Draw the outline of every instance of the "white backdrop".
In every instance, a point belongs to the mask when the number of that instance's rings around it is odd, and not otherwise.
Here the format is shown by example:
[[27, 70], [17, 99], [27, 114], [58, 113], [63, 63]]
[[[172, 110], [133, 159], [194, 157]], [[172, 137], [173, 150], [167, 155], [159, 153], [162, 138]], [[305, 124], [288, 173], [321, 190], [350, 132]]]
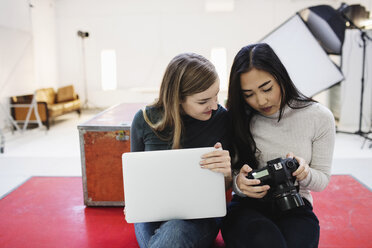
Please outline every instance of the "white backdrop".
[[[359, 120], [360, 101], [361, 91], [362, 63], [362, 43], [359, 31], [357, 30], [347, 30], [345, 34], [345, 41], [343, 46], [342, 65], [342, 69], [346, 78], [341, 84], [340, 103], [340, 121], [339, 125], [340, 129], [346, 129], [352, 131], [358, 130]], [[362, 131], [368, 131], [371, 126], [372, 116], [372, 41], [367, 41], [365, 76], [364, 95], [363, 108]], [[367, 34], [372, 38], [372, 30], [368, 30]]]
[[[210, 58], [211, 48], [216, 47], [225, 47], [227, 52], [227, 73], [229, 73], [233, 58], [241, 47], [258, 41], [300, 10], [307, 7], [322, 4], [327, 4], [337, 8], [343, 1], [335, 0], [250, 0], [234, 1], [234, 8], [232, 12], [205, 12], [205, 0], [105, 0], [0, 0], [0, 85], [7, 81], [6, 86], [0, 89], [0, 102], [8, 102], [11, 95], [31, 93], [36, 89], [42, 87], [56, 87], [73, 83], [80, 96], [84, 101], [81, 46], [81, 40], [75, 33], [79, 30], [88, 31], [90, 36], [85, 42], [88, 86], [90, 99], [95, 106], [108, 107], [120, 102], [150, 102], [157, 94], [157, 89], [166, 66], [172, 57], [181, 52], [193, 51]], [[105, 91], [101, 90], [100, 54], [103, 49], [115, 49], [117, 54], [118, 91]], [[348, 4], [358, 3], [366, 6], [368, 10], [372, 10], [372, 0], [346, 0]], [[0, 127], [5, 125], [4, 115], [0, 113]], [[221, 92], [220, 102], [226, 96], [226, 92]]]
[[[0, 96], [3, 97], [10, 94], [26, 92], [33, 88], [34, 79], [33, 42], [30, 12], [29, 9], [28, 4], [26, 5], [24, 0], [1, 0], [0, 3]], [[29, 83], [23, 87], [22, 86], [25, 81]], [[1, 97], [2, 102], [5, 100]]]
[[[204, 5], [206, 1], [196, 0], [162, 0], [158, 1], [142, 0], [133, 1], [99, 0], [61, 0], [56, 2], [57, 35], [59, 54], [59, 76], [60, 82], [70, 82], [75, 84], [80, 95], [84, 98], [81, 46], [81, 39], [75, 34], [79, 30], [90, 32], [90, 37], [85, 40], [87, 77], [90, 102], [98, 106], [109, 106], [119, 102], [132, 101], [146, 101], [151, 100], [155, 97], [164, 71], [171, 58], [179, 53], [191, 51], [202, 54], [209, 59], [212, 47], [225, 47], [227, 52], [227, 73], [229, 73], [233, 59], [240, 48], [250, 43], [257, 42], [290, 17], [303, 8], [319, 4], [329, 4], [336, 8], [342, 3], [335, 1], [316, 1], [266, 0], [234, 1], [235, 7], [233, 12], [206, 13]], [[117, 71], [118, 91], [101, 91], [100, 53], [104, 49], [114, 49], [117, 53]]]
[[313, 96], [318, 93], [327, 89], [333, 85], [343, 80], [343, 76], [341, 72], [331, 60], [303, 22], [299, 15], [295, 15], [266, 37], [263, 41], [271, 45], [286, 68], [291, 78], [298, 89], [307, 96]]

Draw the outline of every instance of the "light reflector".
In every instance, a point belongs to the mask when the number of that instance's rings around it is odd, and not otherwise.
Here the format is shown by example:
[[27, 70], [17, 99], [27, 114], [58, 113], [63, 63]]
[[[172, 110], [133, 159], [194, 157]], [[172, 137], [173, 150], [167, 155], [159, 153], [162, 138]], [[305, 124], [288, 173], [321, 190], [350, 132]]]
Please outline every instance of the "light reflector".
[[322, 91], [343, 80], [343, 75], [339, 68], [334, 64], [309, 30], [298, 14], [296, 14], [268, 35], [261, 41], [269, 44], [274, 50], [286, 68], [291, 78], [298, 89], [307, 96], [311, 97]]

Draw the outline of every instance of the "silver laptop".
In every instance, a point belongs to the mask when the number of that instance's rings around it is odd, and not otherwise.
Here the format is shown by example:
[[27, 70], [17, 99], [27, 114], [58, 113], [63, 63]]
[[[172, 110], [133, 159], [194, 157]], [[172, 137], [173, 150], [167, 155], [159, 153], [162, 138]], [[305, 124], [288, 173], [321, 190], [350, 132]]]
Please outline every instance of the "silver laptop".
[[226, 206], [224, 177], [222, 173], [213, 172], [207, 169], [202, 169], [199, 164], [202, 155], [214, 150], [214, 147], [203, 148], [154, 151], [124, 153], [122, 156], [123, 168], [125, 213], [127, 223], [162, 221], [174, 219], [192, 219], [218, 217], [226, 215]]

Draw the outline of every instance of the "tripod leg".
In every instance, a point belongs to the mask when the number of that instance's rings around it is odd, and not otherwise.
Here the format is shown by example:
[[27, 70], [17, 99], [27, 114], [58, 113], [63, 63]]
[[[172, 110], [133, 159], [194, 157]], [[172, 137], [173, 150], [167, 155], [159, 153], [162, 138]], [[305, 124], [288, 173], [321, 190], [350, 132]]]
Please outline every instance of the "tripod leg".
[[1, 127], [0, 130], [0, 153], [4, 153], [5, 147], [5, 137], [3, 133]]
[[367, 139], [368, 138], [365, 138], [361, 147], [361, 149], [363, 149], [366, 143]]

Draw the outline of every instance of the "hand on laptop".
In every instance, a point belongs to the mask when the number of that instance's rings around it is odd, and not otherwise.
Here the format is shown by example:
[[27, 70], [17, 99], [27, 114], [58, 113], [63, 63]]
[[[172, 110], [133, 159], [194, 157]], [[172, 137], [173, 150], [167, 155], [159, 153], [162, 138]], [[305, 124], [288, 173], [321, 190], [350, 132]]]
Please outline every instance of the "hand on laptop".
[[209, 169], [213, 171], [223, 173], [225, 177], [229, 178], [230, 176], [231, 178], [231, 159], [228, 151], [222, 149], [222, 145], [219, 142], [214, 145], [215, 151], [205, 154], [202, 157], [203, 160], [200, 163], [201, 167], [204, 168]]

